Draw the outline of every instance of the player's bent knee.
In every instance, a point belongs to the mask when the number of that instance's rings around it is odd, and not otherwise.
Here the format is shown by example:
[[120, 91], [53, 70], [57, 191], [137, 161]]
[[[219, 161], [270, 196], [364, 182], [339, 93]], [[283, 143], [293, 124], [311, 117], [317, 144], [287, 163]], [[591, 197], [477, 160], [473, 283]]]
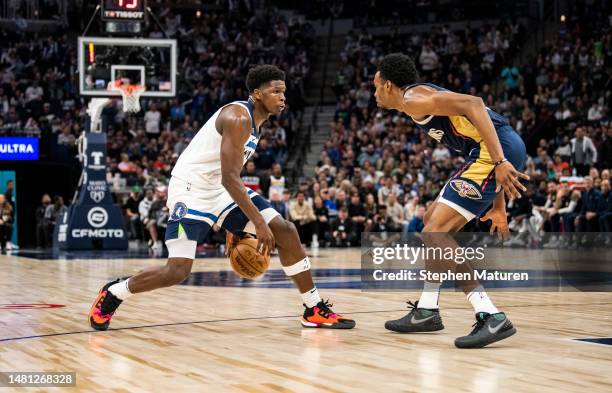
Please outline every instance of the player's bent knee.
[[296, 237], [300, 238], [299, 237], [297, 229], [293, 223], [287, 220], [281, 218], [277, 220], [273, 220], [270, 224], [271, 229], [275, 237], [277, 247], [281, 248], [286, 246], [295, 240]]
[[297, 237], [298, 233], [297, 228], [293, 222], [286, 220], [284, 220], [286, 226], [285, 229], [286, 233], [292, 235], [296, 235]]

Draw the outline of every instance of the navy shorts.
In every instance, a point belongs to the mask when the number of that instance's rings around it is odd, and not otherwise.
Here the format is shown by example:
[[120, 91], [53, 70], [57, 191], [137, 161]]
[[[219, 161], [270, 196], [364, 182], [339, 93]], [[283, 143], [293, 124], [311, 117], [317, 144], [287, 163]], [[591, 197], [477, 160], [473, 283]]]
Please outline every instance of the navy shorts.
[[[469, 222], [474, 218], [482, 215], [492, 204], [497, 196], [494, 166], [486, 149], [482, 148], [473, 150], [462, 168], [453, 175], [441, 191], [438, 201], [451, 207], [463, 215]], [[527, 157], [525, 145], [522, 139], [511, 126], [505, 126], [496, 130], [505, 156], [519, 172], [525, 169]]]

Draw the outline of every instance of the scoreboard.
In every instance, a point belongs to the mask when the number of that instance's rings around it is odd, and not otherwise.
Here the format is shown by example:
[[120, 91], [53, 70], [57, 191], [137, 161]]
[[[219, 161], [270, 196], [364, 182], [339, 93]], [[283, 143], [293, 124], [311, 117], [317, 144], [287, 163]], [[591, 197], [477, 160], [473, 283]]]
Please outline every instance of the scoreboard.
[[102, 12], [102, 20], [109, 22], [116, 21], [144, 22], [145, 18], [146, 0], [101, 0]]

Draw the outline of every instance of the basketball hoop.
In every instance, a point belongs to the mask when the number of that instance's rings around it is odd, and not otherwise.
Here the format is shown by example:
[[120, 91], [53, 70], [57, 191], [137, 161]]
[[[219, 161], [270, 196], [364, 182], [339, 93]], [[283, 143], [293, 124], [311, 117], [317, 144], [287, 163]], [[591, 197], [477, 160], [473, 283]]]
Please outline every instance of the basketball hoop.
[[121, 80], [116, 80], [114, 84], [112, 82], [110, 85], [110, 91], [118, 91], [122, 94], [123, 111], [126, 112], [135, 113], [139, 112], [141, 108], [139, 101], [141, 95], [145, 92], [146, 88], [142, 85], [126, 84], [122, 84]]

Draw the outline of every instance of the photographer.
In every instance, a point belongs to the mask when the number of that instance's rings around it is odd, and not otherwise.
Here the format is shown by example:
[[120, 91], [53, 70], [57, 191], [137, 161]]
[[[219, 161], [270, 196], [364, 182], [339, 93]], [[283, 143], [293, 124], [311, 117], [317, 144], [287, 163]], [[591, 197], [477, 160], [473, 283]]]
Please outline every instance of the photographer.
[[348, 216], [348, 210], [345, 206], [339, 209], [338, 217], [334, 219], [331, 224], [332, 238], [332, 245], [336, 247], [340, 247], [357, 246], [357, 238], [352, 220]]

